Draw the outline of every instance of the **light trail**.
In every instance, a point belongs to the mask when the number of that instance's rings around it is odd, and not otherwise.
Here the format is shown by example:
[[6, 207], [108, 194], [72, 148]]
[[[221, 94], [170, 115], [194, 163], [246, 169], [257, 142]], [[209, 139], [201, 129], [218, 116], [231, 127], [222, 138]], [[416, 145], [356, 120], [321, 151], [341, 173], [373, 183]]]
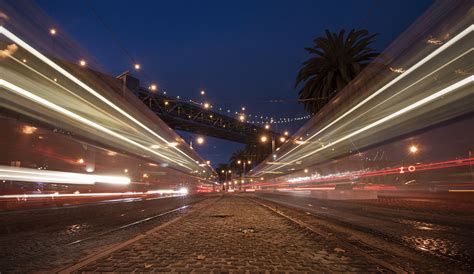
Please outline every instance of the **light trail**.
[[[172, 160], [167, 157], [141, 144], [136, 142], [105, 127], [87, 119], [75, 113], [53, 103], [45, 99], [34, 94], [0, 78], [0, 85], [9, 90], [14, 92], [35, 102], [57, 112], [65, 115], [77, 121], [92, 127], [103, 132], [122, 140], [127, 142], [140, 148], [147, 151], [159, 156], [165, 157], [167, 159]], [[193, 169], [180, 163], [177, 163], [181, 166], [190, 170], [194, 170]]]
[[[312, 183], [318, 183], [345, 180], [351, 182], [360, 178], [374, 177], [378, 176], [399, 174], [404, 173], [411, 173], [425, 171], [442, 169], [473, 165], [474, 163], [474, 158], [465, 158], [463, 159], [457, 159], [432, 163], [407, 165], [372, 171], [360, 171], [346, 172], [338, 174], [333, 174], [322, 176], [307, 176], [294, 178], [278, 183], [262, 182], [250, 184], [246, 186], [273, 186], [290, 185]], [[413, 167], [415, 168], [409, 171], [409, 167]]]
[[[330, 127], [359, 108], [390, 87], [432, 59], [444, 51], [469, 34], [474, 31], [474, 24], [472, 24], [441, 46], [432, 52], [398, 76], [372, 94], [344, 113], [305, 140], [307, 142], [323, 132]], [[290, 153], [294, 151], [303, 144], [299, 144], [287, 152], [275, 159], [275, 161], [281, 160]], [[288, 164], [284, 164], [271, 170], [275, 170], [281, 168]], [[261, 172], [257, 172], [255, 176], [265, 173], [263, 170]], [[288, 161], [286, 162], [293, 162], [298, 160]], [[468, 52], [469, 52], [473, 49], [471, 48]], [[303, 158], [298, 158], [299, 160]]]
[[[194, 163], [196, 160], [190, 156], [185, 153], [175, 146], [171, 146], [169, 141], [152, 130], [120, 108], [107, 99], [99, 93], [94, 90], [57, 64], [48, 58], [32, 47], [24, 41], [2, 26], [0, 26], [0, 33], [4, 35], [11, 40], [25, 49], [32, 54], [54, 69], [91, 94], [129, 119], [144, 129], [164, 142], [170, 147], [176, 150], [180, 153], [188, 158]], [[193, 168], [186, 167], [191, 170]]]
[[102, 183], [124, 185], [130, 184], [130, 180], [128, 177], [120, 176], [114, 176], [98, 175], [86, 174], [67, 172], [44, 170], [4, 166], [0, 166], [0, 180], [26, 181], [31, 182], [53, 183], [70, 184], [81, 184], [92, 185], [96, 183]]
[[[19, 64], [27, 68], [49, 82], [61, 88], [79, 100], [95, 110], [107, 115], [107, 117], [114, 119], [114, 121], [131, 128], [134, 130], [137, 130], [131, 126], [123, 121], [117, 118], [113, 115], [109, 113], [97, 106], [76, 94], [74, 92], [49, 78], [47, 76], [36, 70], [27, 64], [26, 64], [20, 60], [11, 56], [9, 56]], [[172, 162], [179, 164], [179, 163], [184, 164], [188, 163], [183, 159], [182, 161], [181, 158], [171, 158], [158, 152], [156, 152], [164, 158]], [[153, 149], [153, 145], [149, 147]]]
[[[450, 93], [455, 91], [462, 87], [466, 86], [474, 82], [474, 75], [466, 78], [451, 85], [416, 102], [376, 121], [338, 139], [308, 153], [278, 167], [272, 170], [276, 170], [291, 163], [294, 163], [307, 157], [314, 154], [327, 149], [339, 143], [357, 135], [377, 126], [393, 119], [401, 115], [411, 111], [430, 102]], [[255, 174], [268, 173], [262, 171], [262, 172]]]
[[40, 194], [42, 193], [34, 194], [20, 194], [4, 195], [0, 195], [0, 199], [26, 199], [47, 198], [69, 198], [92, 197], [105, 197], [128, 196], [141, 196], [153, 194], [161, 194], [159, 195], [169, 194], [177, 196], [182, 196], [187, 195], [187, 190], [185, 191], [181, 189], [179, 190], [164, 189], [162, 190], [157, 190], [145, 192], [121, 192], [99, 193], [84, 193], [62, 194], [57, 192], [50, 194]]

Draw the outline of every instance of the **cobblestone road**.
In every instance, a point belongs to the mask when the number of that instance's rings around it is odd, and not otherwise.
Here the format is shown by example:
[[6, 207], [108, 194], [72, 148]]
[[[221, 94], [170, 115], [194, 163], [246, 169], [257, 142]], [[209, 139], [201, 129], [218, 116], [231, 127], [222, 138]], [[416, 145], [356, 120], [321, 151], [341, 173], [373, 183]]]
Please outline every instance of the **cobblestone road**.
[[225, 196], [213, 204], [143, 238], [129, 245], [95, 261], [81, 268], [79, 272], [92, 271], [106, 271], [125, 272], [136, 271], [171, 272], [248, 271], [319, 271], [357, 271], [372, 272], [380, 270], [377, 266], [350, 252], [342, 249], [335, 243], [306, 232], [292, 225], [282, 218], [249, 200], [239, 197]]

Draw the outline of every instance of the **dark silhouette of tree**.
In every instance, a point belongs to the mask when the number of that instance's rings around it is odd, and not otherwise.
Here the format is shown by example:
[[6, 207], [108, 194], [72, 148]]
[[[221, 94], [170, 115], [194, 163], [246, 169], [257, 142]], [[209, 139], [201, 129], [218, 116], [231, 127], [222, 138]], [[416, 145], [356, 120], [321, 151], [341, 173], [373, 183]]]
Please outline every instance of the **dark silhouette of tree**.
[[370, 47], [374, 40], [377, 34], [370, 35], [368, 31], [364, 29], [358, 30], [353, 29], [345, 36], [345, 30], [340, 30], [338, 34], [325, 30], [326, 36], [318, 37], [313, 40], [314, 46], [310, 48], [304, 48], [311, 56], [310, 60], [305, 61], [296, 78], [296, 86], [304, 83], [299, 92], [299, 101], [304, 104], [305, 110], [312, 114], [316, 113], [333, 98], [335, 94], [345, 86], [353, 79], [369, 64], [380, 54]]
[[218, 175], [220, 181], [224, 181], [227, 179], [225, 178], [230, 179], [232, 175], [232, 173], [228, 173], [229, 170], [231, 170], [231, 167], [227, 164], [225, 164], [221, 163], [221, 165], [220, 163], [216, 169], [216, 171]]
[[240, 175], [243, 173], [243, 166], [242, 164], [238, 164], [238, 161], [244, 161], [248, 158], [245, 150], [238, 150], [231, 155], [230, 160], [230, 166], [233, 172]]
[[[246, 161], [246, 172], [248, 172], [254, 167], [267, 158], [271, 153], [271, 142], [263, 143], [259, 142], [251, 142], [246, 144], [245, 148], [243, 150], [239, 150], [233, 153], [229, 160], [230, 166], [234, 175], [238, 175], [240, 176], [243, 172], [243, 162]], [[241, 162], [240, 164], [238, 163], [239, 159]], [[250, 165], [247, 161], [251, 161]]]

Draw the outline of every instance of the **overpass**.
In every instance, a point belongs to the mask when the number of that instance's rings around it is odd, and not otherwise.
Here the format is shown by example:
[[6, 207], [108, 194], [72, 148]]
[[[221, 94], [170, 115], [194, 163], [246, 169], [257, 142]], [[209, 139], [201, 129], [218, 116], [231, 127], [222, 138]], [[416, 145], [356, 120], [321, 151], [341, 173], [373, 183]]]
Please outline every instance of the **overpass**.
[[276, 139], [279, 135], [278, 133], [241, 121], [210, 109], [206, 109], [199, 104], [172, 97], [165, 94], [151, 91], [149, 88], [142, 87], [138, 79], [125, 72], [117, 77], [122, 83], [123, 88], [127, 88], [131, 91], [170, 127], [175, 130], [179, 130], [218, 138], [241, 143], [246, 143], [258, 140], [259, 136], [265, 135], [272, 139]]

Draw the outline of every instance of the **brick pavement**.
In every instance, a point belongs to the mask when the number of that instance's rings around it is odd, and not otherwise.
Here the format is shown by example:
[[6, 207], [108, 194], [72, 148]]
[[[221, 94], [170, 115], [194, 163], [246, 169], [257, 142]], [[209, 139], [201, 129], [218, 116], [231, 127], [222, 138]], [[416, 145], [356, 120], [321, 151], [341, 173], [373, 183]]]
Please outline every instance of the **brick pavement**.
[[363, 271], [376, 272], [378, 267], [348, 251], [339, 248], [337, 244], [295, 227], [280, 217], [246, 199], [234, 196], [225, 196], [205, 209], [194, 213], [127, 246], [81, 268], [79, 272], [86, 272], [90, 271], [99, 272], [129, 272], [133, 271], [156, 272], [215, 272], [276, 271], [280, 272]]

